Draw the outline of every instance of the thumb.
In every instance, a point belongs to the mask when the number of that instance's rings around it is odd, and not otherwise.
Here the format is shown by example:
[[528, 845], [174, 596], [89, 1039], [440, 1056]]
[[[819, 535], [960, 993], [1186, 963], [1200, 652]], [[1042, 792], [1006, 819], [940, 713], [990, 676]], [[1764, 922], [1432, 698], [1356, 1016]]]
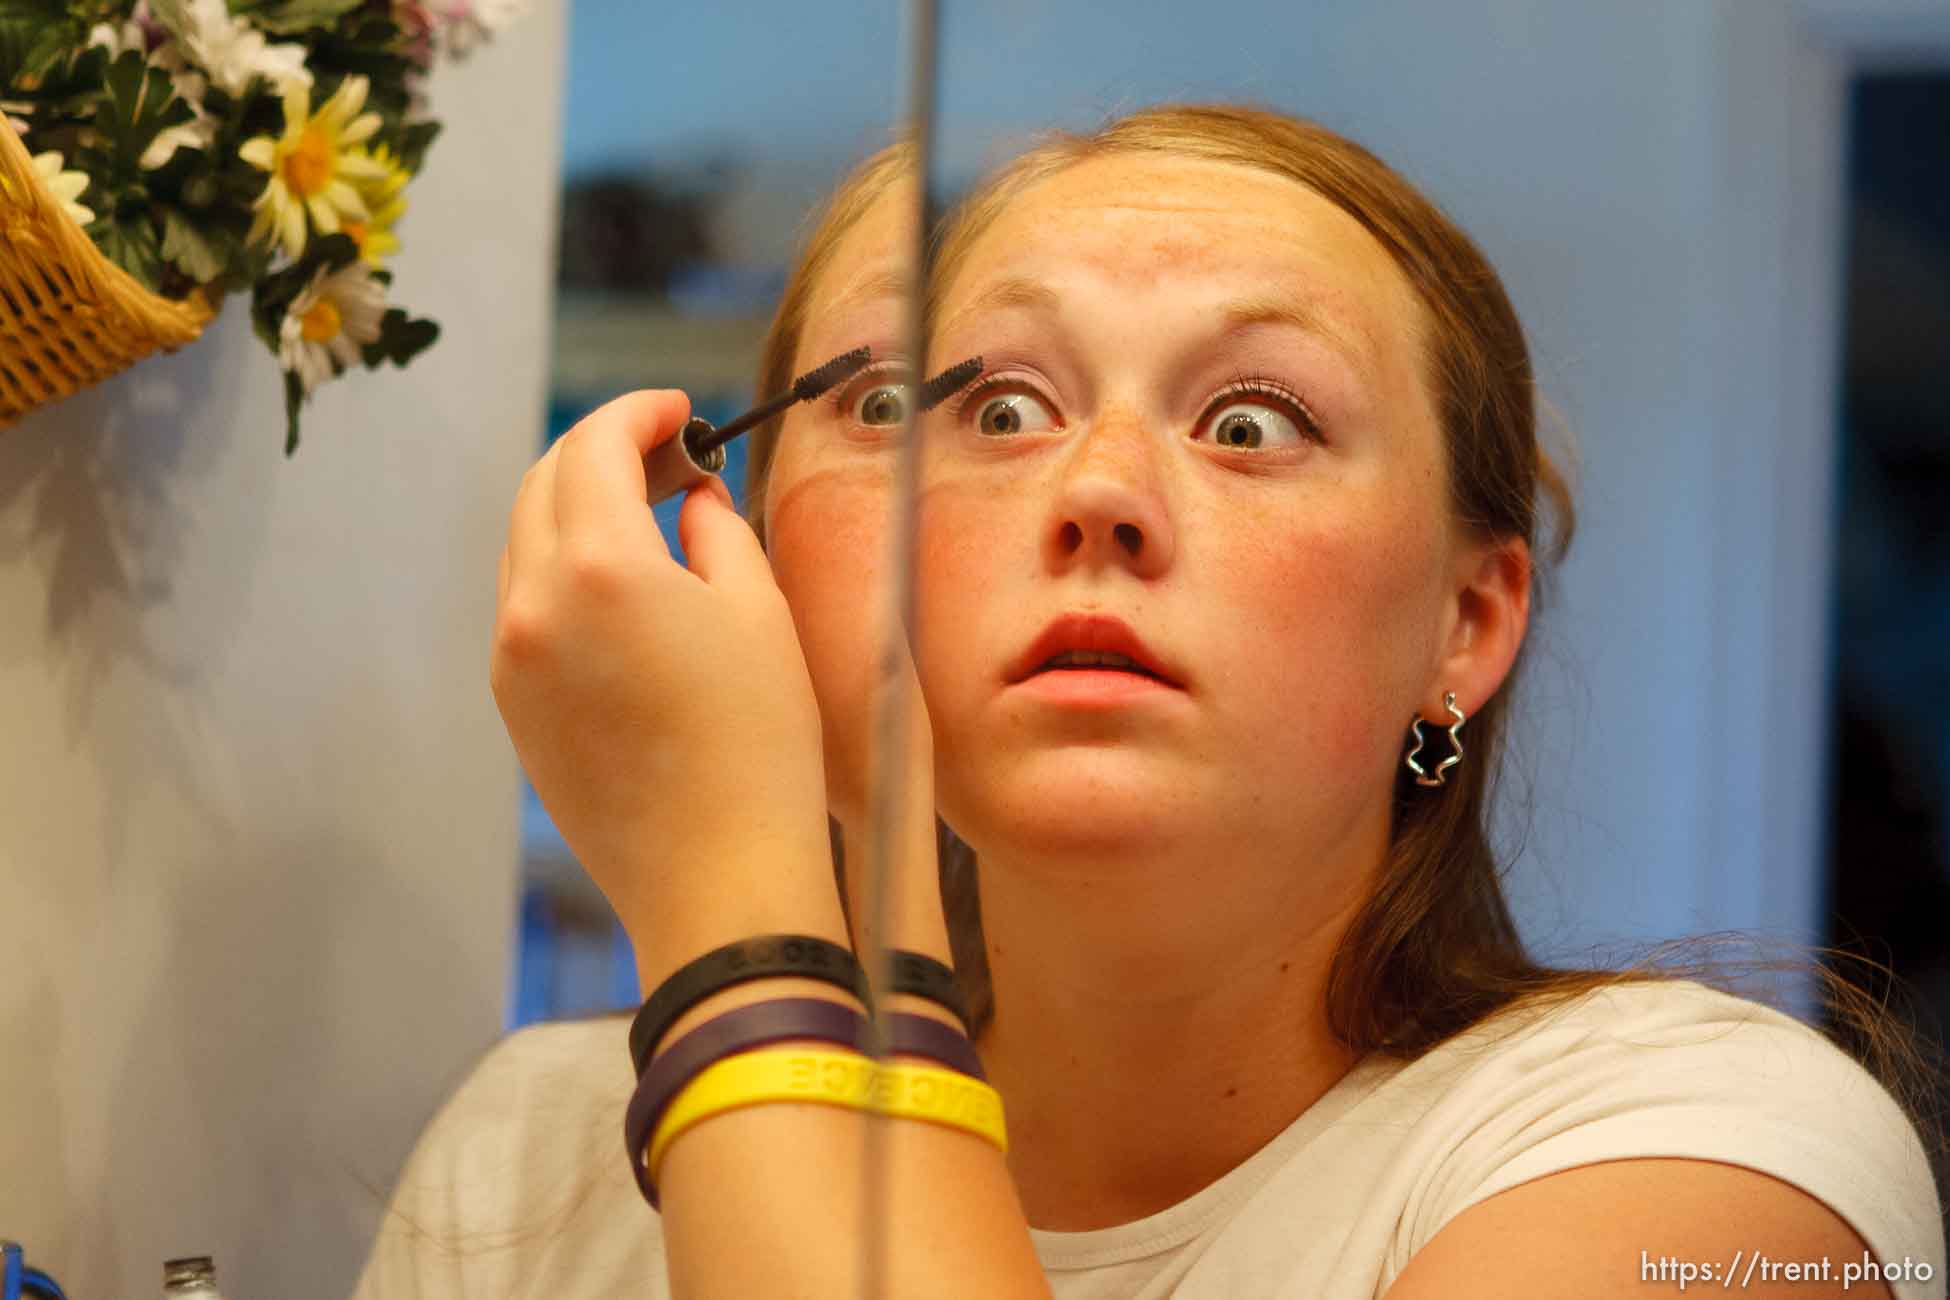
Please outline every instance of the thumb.
[[761, 577], [770, 582], [770, 565], [749, 523], [738, 513], [728, 488], [718, 476], [712, 474], [689, 490], [680, 509], [678, 524], [679, 539], [687, 559], [687, 567], [711, 586], [728, 582], [738, 586]]

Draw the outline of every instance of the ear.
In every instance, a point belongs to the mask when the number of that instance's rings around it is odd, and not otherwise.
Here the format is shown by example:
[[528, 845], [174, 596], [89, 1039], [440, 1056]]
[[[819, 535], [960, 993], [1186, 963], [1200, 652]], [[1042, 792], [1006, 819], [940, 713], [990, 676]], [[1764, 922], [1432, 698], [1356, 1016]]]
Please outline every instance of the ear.
[[1446, 726], [1453, 721], [1443, 704], [1445, 692], [1455, 692], [1457, 707], [1472, 716], [1499, 690], [1515, 661], [1528, 627], [1533, 560], [1528, 546], [1521, 538], [1504, 538], [1489, 542], [1471, 541], [1459, 547], [1452, 570], [1448, 622], [1434, 676], [1420, 708], [1423, 719]]

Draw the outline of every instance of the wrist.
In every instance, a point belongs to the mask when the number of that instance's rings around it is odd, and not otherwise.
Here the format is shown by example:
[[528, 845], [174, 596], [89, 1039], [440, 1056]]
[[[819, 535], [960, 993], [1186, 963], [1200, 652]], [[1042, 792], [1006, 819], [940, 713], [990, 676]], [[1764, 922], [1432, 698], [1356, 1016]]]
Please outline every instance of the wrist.
[[830, 842], [820, 826], [793, 844], [782, 844], [779, 839], [697, 842], [668, 851], [688, 864], [682, 891], [664, 889], [617, 910], [633, 946], [642, 995], [647, 998], [663, 982], [693, 960], [726, 945], [770, 935], [806, 935], [850, 948], [850, 938], [833, 879]]

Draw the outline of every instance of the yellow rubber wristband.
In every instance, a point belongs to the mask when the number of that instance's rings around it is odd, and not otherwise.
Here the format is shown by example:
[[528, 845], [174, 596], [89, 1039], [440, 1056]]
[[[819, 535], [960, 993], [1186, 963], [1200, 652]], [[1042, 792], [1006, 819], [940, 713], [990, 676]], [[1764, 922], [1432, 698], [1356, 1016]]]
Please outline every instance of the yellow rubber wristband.
[[909, 1064], [877, 1065], [870, 1056], [841, 1050], [786, 1048], [742, 1053], [719, 1061], [699, 1073], [672, 1101], [651, 1139], [647, 1159], [652, 1181], [672, 1140], [709, 1116], [748, 1106], [781, 1101], [833, 1105], [964, 1129], [990, 1141], [1006, 1154], [1007, 1146], [1001, 1097], [992, 1086], [953, 1069]]

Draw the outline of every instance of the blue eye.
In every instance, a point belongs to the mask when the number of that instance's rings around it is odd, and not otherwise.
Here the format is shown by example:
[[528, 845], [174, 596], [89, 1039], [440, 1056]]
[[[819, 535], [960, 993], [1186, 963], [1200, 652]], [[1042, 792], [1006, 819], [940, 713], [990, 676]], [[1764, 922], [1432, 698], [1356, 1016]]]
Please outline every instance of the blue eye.
[[1045, 404], [1036, 397], [1019, 391], [992, 396], [980, 402], [976, 414], [977, 427], [984, 434], [998, 436], [1041, 431], [1055, 427], [1055, 419]]

